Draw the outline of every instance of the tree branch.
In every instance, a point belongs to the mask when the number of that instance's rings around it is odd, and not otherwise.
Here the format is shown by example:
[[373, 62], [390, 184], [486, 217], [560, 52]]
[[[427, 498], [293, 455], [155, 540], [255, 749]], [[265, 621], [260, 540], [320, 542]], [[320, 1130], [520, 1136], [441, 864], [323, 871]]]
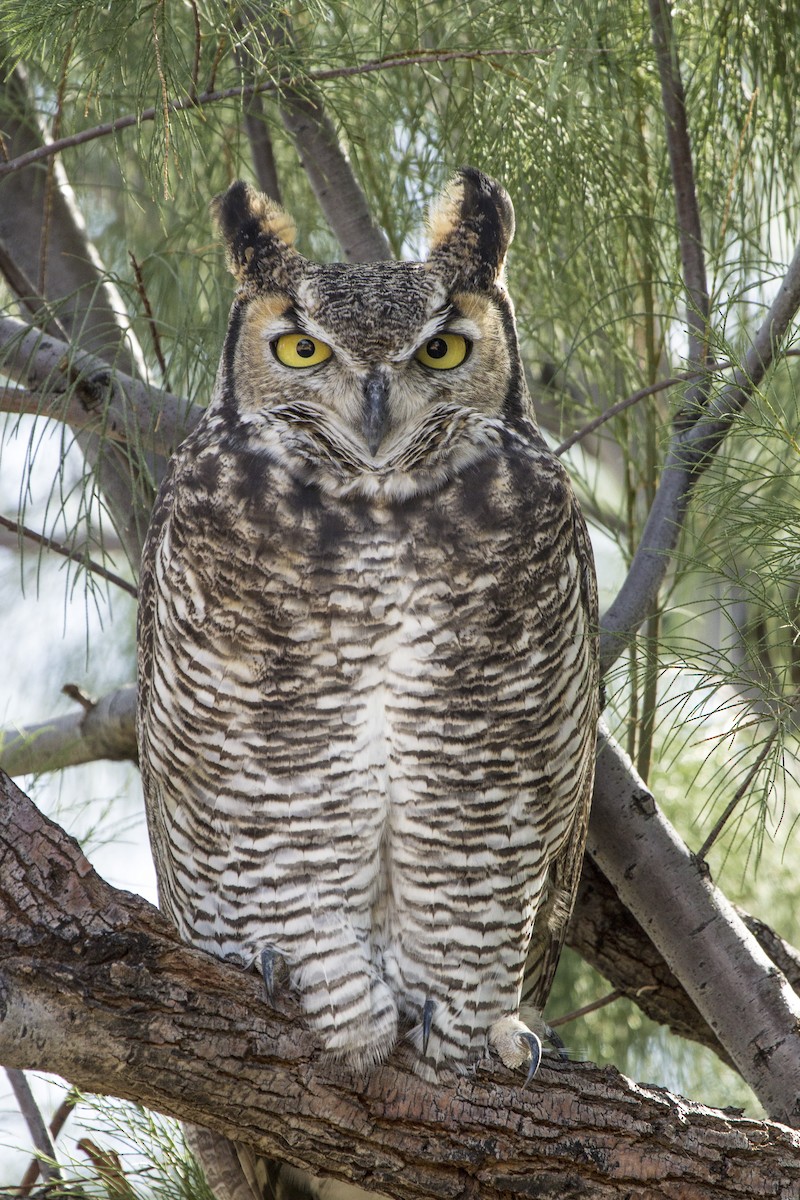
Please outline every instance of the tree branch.
[[578, 895], [567, 935], [567, 943], [623, 995], [632, 1001], [652, 1020], [669, 1028], [672, 1033], [708, 1047], [724, 1062], [735, 1069], [733, 1062], [714, 1033], [646, 933], [621, 901], [606, 877], [588, 853], [585, 858]]
[[43, 1157], [38, 1160], [39, 1170], [46, 1182], [60, 1179], [61, 1174], [57, 1166], [53, 1165], [55, 1158], [53, 1143], [40, 1111], [35, 1101], [24, 1072], [18, 1069], [6, 1068], [6, 1073], [20, 1110], [27, 1125], [34, 1148]]
[[734, 378], [703, 410], [699, 419], [691, 426], [678, 426], [672, 436], [659, 485], [643, 533], [622, 588], [601, 621], [601, 661], [603, 670], [607, 670], [629, 643], [635, 632], [653, 609], [681, 531], [694, 486], [728, 433], [736, 417], [747, 403], [771, 366], [800, 309], [800, 242], [780, 287], [744, 358], [742, 367], [734, 372]]
[[[454, 61], [480, 61], [506, 57], [519, 58], [550, 56], [558, 50], [557, 45], [543, 48], [496, 49], [455, 51], [430, 50], [400, 53], [350, 66], [308, 72], [303, 79], [311, 84], [421, 65], [439, 64]], [[72, 147], [115, 134], [129, 128], [150, 122], [164, 114], [160, 106], [144, 109], [58, 139], [0, 163], [0, 178]], [[256, 94], [278, 93], [284, 88], [293, 86], [292, 78], [279, 81], [267, 80], [260, 83], [210, 91], [167, 102], [169, 113], [186, 111], [234, 98], [246, 99]]]
[[[74, 1089], [70, 1089], [65, 1098], [58, 1107], [50, 1122], [49, 1129], [50, 1140], [54, 1143], [75, 1106], [78, 1100], [78, 1094]], [[38, 1158], [33, 1158], [15, 1193], [16, 1200], [21, 1200], [25, 1197], [29, 1196], [41, 1172], [42, 1164]]]
[[[130, 328], [120, 295], [104, 273], [59, 163], [52, 162], [50, 171], [13, 174], [2, 182], [2, 203], [0, 207], [0, 235], [6, 246], [4, 269], [12, 288], [27, 287], [27, 280], [39, 280], [33, 299], [39, 310], [35, 319], [52, 331], [51, 312], [57, 312], [59, 325], [87, 351], [126, 372], [144, 374], [144, 363]], [[126, 456], [98, 436], [83, 429], [78, 432], [77, 440], [92, 469], [130, 562], [137, 567], [152, 499], [143, 481], [145, 474], [131, 447]], [[26, 157], [27, 148], [42, 149], [43, 135], [23, 70], [16, 68], [0, 81], [0, 114], [4, 135], [13, 152]]]
[[0, 409], [17, 412], [25, 411], [59, 420], [77, 429], [89, 430], [147, 453], [169, 457], [202, 415], [202, 409], [188, 401], [144, 383], [119, 370], [111, 370], [106, 362], [58, 339], [44, 335], [16, 317], [0, 317], [0, 348], [9, 348], [3, 363], [3, 373], [22, 382], [27, 390], [5, 389], [0, 393]]
[[684, 92], [673, 29], [669, 0], [648, 0], [652, 35], [660, 79], [668, 149], [673, 185], [682, 264], [682, 270], [687, 302], [687, 323], [689, 335], [689, 361], [696, 364], [704, 362], [707, 357], [709, 302], [700, 216], [697, 198]]
[[87, 1090], [117, 1095], [209, 1128], [312, 1171], [320, 1167], [399, 1200], [429, 1197], [507, 1200], [514, 1196], [591, 1196], [599, 1200], [648, 1193], [656, 1179], [660, 1196], [691, 1200], [793, 1193], [800, 1185], [800, 1135], [784, 1127], [724, 1115], [586, 1064], [547, 1063], [529, 1090], [495, 1064], [482, 1064], [475, 1073], [431, 1087], [413, 1076], [399, 1051], [390, 1063], [366, 1078], [325, 1063], [288, 999], [268, 1009], [259, 979], [180, 944], [168, 923], [145, 900], [110, 888], [93, 871], [74, 842], [41, 815], [8, 780], [0, 783], [0, 1059], [15, 1068], [53, 1070]]
[[[290, 82], [280, 89], [278, 103], [283, 124], [292, 137], [302, 166], [329, 226], [339, 242], [345, 261], [383, 261], [392, 259], [392, 252], [386, 237], [373, 219], [366, 197], [353, 171], [335, 128], [326, 111], [321, 93], [309, 83], [301, 89]], [[253, 2], [244, 7], [244, 18], [250, 27], [258, 29], [258, 39], [264, 59], [275, 45], [296, 50], [290, 18], [284, 13], [276, 14], [274, 7]]]
[[10, 775], [39, 774], [101, 759], [137, 761], [135, 728], [136, 688], [132, 683], [109, 693], [87, 708], [81, 707], [71, 714], [19, 730], [7, 729], [0, 732], [0, 768]]
[[601, 730], [595, 791], [587, 847], [591, 856], [667, 962], [741, 1074], [771, 1117], [795, 1126], [800, 1124], [800, 1000], [743, 924], [727, 900], [709, 881], [707, 868], [691, 854], [658, 809], [646, 786], [637, 776], [629, 760], [608, 734]]
[[30, 540], [48, 550], [76, 563], [84, 569], [119, 587], [134, 597], [138, 595], [136, 587], [98, 562], [85, 557], [79, 552], [20, 523], [0, 516], [0, 528], [17, 533], [18, 537]]
[[286, 89], [281, 97], [280, 111], [285, 126], [292, 136], [312, 188], [326, 218], [341, 247], [345, 260], [351, 262], [392, 260], [392, 252], [384, 233], [374, 222], [367, 200], [344, 152], [333, 124], [325, 111], [319, 93], [300, 93], [293, 89]]

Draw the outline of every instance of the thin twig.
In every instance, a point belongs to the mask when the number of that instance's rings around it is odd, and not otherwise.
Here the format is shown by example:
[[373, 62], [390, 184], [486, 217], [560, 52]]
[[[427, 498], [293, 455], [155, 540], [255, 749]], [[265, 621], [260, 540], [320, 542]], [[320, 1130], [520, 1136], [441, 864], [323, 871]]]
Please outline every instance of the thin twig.
[[[317, 83], [417, 65], [455, 61], [480, 61], [500, 57], [543, 57], [556, 53], [558, 46], [539, 49], [506, 49], [462, 51], [422, 51], [390, 56], [347, 67], [333, 68], [311, 72], [303, 79], [308, 82]], [[150, 106], [139, 113], [129, 114], [54, 141], [0, 164], [0, 177], [47, 158], [66, 149], [117, 133], [133, 126], [153, 121], [163, 109]], [[173, 113], [207, 105], [234, 98], [246, 98], [259, 93], [273, 93], [299, 85], [292, 77], [280, 81], [266, 80], [259, 83], [206, 92], [199, 95], [168, 101], [168, 110]]]
[[201, 50], [202, 40], [200, 18], [196, 0], [188, 0], [193, 14], [195, 43], [194, 50], [194, 59], [192, 71], [192, 85], [191, 94], [195, 96], [199, 85], [199, 75], [201, 56]]
[[607, 1006], [623, 997], [624, 993], [617, 988], [602, 997], [578, 1009], [559, 1017], [548, 1019], [548, 1025], [552, 1028], [559, 1027]]
[[[560, 456], [615, 416], [652, 395], [682, 383], [691, 382], [715, 373], [719, 373], [730, 369], [736, 365], [731, 359], [711, 363], [701, 371], [690, 371], [677, 374], [648, 386], [613, 404], [568, 437], [554, 451], [555, 456]], [[800, 350], [789, 349], [782, 352], [781, 357], [787, 358], [800, 356]]]
[[[224, 55], [228, 39], [225, 35], [221, 34], [218, 38], [217, 45], [209, 76], [206, 92], [211, 93], [215, 88], [217, 71]], [[195, 106], [201, 102], [195, 94], [192, 98]]]
[[134, 272], [136, 288], [145, 312], [154, 352], [160, 368], [164, 387], [169, 388], [166, 362], [161, 344], [159, 331], [156, 323], [152, 307], [150, 303], [140, 265], [133, 252], [129, 250], [129, 256]]
[[31, 315], [33, 323], [44, 332], [69, 342], [69, 335], [50, 305], [21, 267], [4, 240], [0, 238], [0, 272], [17, 299]]
[[[704, 372], [689, 372], [676, 375], [650, 385], [615, 403], [572, 434], [555, 449], [554, 454], [560, 456], [615, 416], [650, 396], [683, 382], [699, 378]], [[717, 369], [721, 369], [732, 364], [717, 364]]]
[[[78, 1101], [80, 1093], [74, 1088], [70, 1088], [66, 1096], [54, 1113], [49, 1126], [49, 1131], [52, 1142], [55, 1143], [63, 1127]], [[31, 1193], [41, 1172], [42, 1163], [40, 1159], [33, 1157], [19, 1185], [14, 1192], [16, 1200], [25, 1200]]]
[[56, 1164], [54, 1147], [41, 1113], [36, 1103], [24, 1072], [17, 1069], [5, 1068], [11, 1086], [21, 1113], [27, 1125], [35, 1149], [42, 1158], [40, 1164], [40, 1172], [47, 1183], [60, 1180], [61, 1172]]
[[136, 1200], [135, 1192], [126, 1179], [120, 1157], [116, 1151], [99, 1147], [88, 1138], [82, 1138], [77, 1142], [77, 1146], [92, 1162], [99, 1180], [103, 1185], [110, 1200]]
[[719, 240], [721, 245], [724, 241], [730, 214], [734, 184], [738, 170], [745, 139], [751, 122], [755, 105], [760, 89], [756, 87], [753, 92], [748, 110], [739, 140], [736, 155], [731, 172], [726, 198], [726, 202], [720, 229]]
[[657, 490], [638, 546], [623, 585], [601, 621], [601, 664], [605, 672], [627, 647], [636, 631], [652, 610], [672, 559], [686, 516], [693, 489], [776, 358], [782, 354], [781, 344], [787, 337], [800, 309], [800, 247], [799, 243], [768, 310], [731, 382], [725, 385], [706, 405], [701, 419], [693, 426], [676, 425], [665, 459]]
[[697, 852], [696, 857], [701, 861], [705, 860], [709, 851], [738, 805], [749, 789], [765, 760], [778, 734], [778, 728], [777, 723], [767, 738], [755, 761], [729, 803]]
[[93, 560], [84, 558], [57, 541], [42, 535], [28, 527], [22, 524], [0, 516], [0, 526], [34, 542], [49, 550], [77, 563], [85, 569], [94, 573], [121, 588], [134, 597], [138, 595], [136, 587], [124, 579]]
[[169, 168], [170, 146], [170, 105], [166, 79], [163, 68], [158, 30], [158, 18], [159, 10], [163, 10], [164, 0], [157, 0], [153, 10], [153, 37], [157, 72], [161, 86], [162, 108], [165, 142], [164, 152], [163, 181], [164, 199], [169, 199]]

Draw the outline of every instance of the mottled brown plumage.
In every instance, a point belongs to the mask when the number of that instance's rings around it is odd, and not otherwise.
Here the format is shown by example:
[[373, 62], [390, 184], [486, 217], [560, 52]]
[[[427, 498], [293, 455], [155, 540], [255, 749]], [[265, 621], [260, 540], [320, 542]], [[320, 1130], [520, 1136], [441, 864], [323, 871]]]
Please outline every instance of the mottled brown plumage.
[[[155, 508], [144, 556], [140, 608], [140, 756], [162, 904], [188, 942], [264, 973], [269, 986], [292, 985], [325, 1049], [361, 1067], [381, 1062], [400, 1041], [426, 1078], [471, 1065], [492, 1047], [510, 1067], [538, 1058], [538, 1045], [518, 1016], [528, 953], [528, 995], [539, 1008], [547, 996], [577, 885], [590, 799], [597, 709], [596, 596], [591, 549], [567, 476], [534, 426], [502, 271], [514, 213], [505, 191], [481, 173], [466, 169], [454, 180], [431, 218], [431, 253], [425, 263], [318, 266], [292, 248], [293, 226], [284, 213], [239, 183], [214, 205], [238, 287], [212, 405], [174, 459]], [[275, 1184], [266, 1195], [324, 1195], [323, 1185]]]

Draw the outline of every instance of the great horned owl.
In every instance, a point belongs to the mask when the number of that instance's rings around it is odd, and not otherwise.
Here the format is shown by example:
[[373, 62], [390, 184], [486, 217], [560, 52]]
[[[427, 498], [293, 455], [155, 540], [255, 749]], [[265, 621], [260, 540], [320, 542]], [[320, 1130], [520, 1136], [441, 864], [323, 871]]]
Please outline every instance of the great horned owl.
[[398, 1040], [412, 1048], [419, 1073], [432, 1080], [445, 1065], [463, 1069], [493, 1047], [507, 1065], [538, 1064], [539, 1043], [518, 1017], [526, 959], [531, 999], [541, 1004], [549, 989], [579, 875], [592, 781], [597, 707], [596, 590], [590, 544], [568, 478], [535, 426], [502, 270], [515, 219], [506, 191], [477, 170], [463, 169], [433, 208], [427, 261], [351, 265], [310, 263], [293, 246], [294, 226], [285, 212], [241, 182], [213, 203], [238, 287], [211, 405], [173, 459], [155, 508], [143, 560], [139, 630], [140, 758], [162, 906], [187, 942], [292, 986], [326, 1050], [362, 1068], [381, 1062]]

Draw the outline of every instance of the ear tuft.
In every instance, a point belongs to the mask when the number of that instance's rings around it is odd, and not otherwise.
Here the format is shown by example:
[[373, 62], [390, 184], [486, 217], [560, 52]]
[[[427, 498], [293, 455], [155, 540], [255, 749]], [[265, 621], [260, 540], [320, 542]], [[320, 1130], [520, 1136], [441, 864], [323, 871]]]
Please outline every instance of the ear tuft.
[[436, 203], [432, 206], [428, 219], [430, 242], [429, 267], [441, 275], [448, 289], [487, 290], [500, 282], [508, 248], [513, 238], [515, 226], [513, 205], [505, 189], [491, 178], [475, 168], [463, 167], [449, 183]]
[[226, 192], [211, 201], [211, 209], [225, 244], [229, 268], [240, 284], [257, 273], [261, 276], [280, 273], [282, 267], [285, 271], [292, 257], [299, 257], [293, 249], [296, 228], [293, 219], [278, 205], [267, 196], [258, 192], [246, 182], [236, 180]]

